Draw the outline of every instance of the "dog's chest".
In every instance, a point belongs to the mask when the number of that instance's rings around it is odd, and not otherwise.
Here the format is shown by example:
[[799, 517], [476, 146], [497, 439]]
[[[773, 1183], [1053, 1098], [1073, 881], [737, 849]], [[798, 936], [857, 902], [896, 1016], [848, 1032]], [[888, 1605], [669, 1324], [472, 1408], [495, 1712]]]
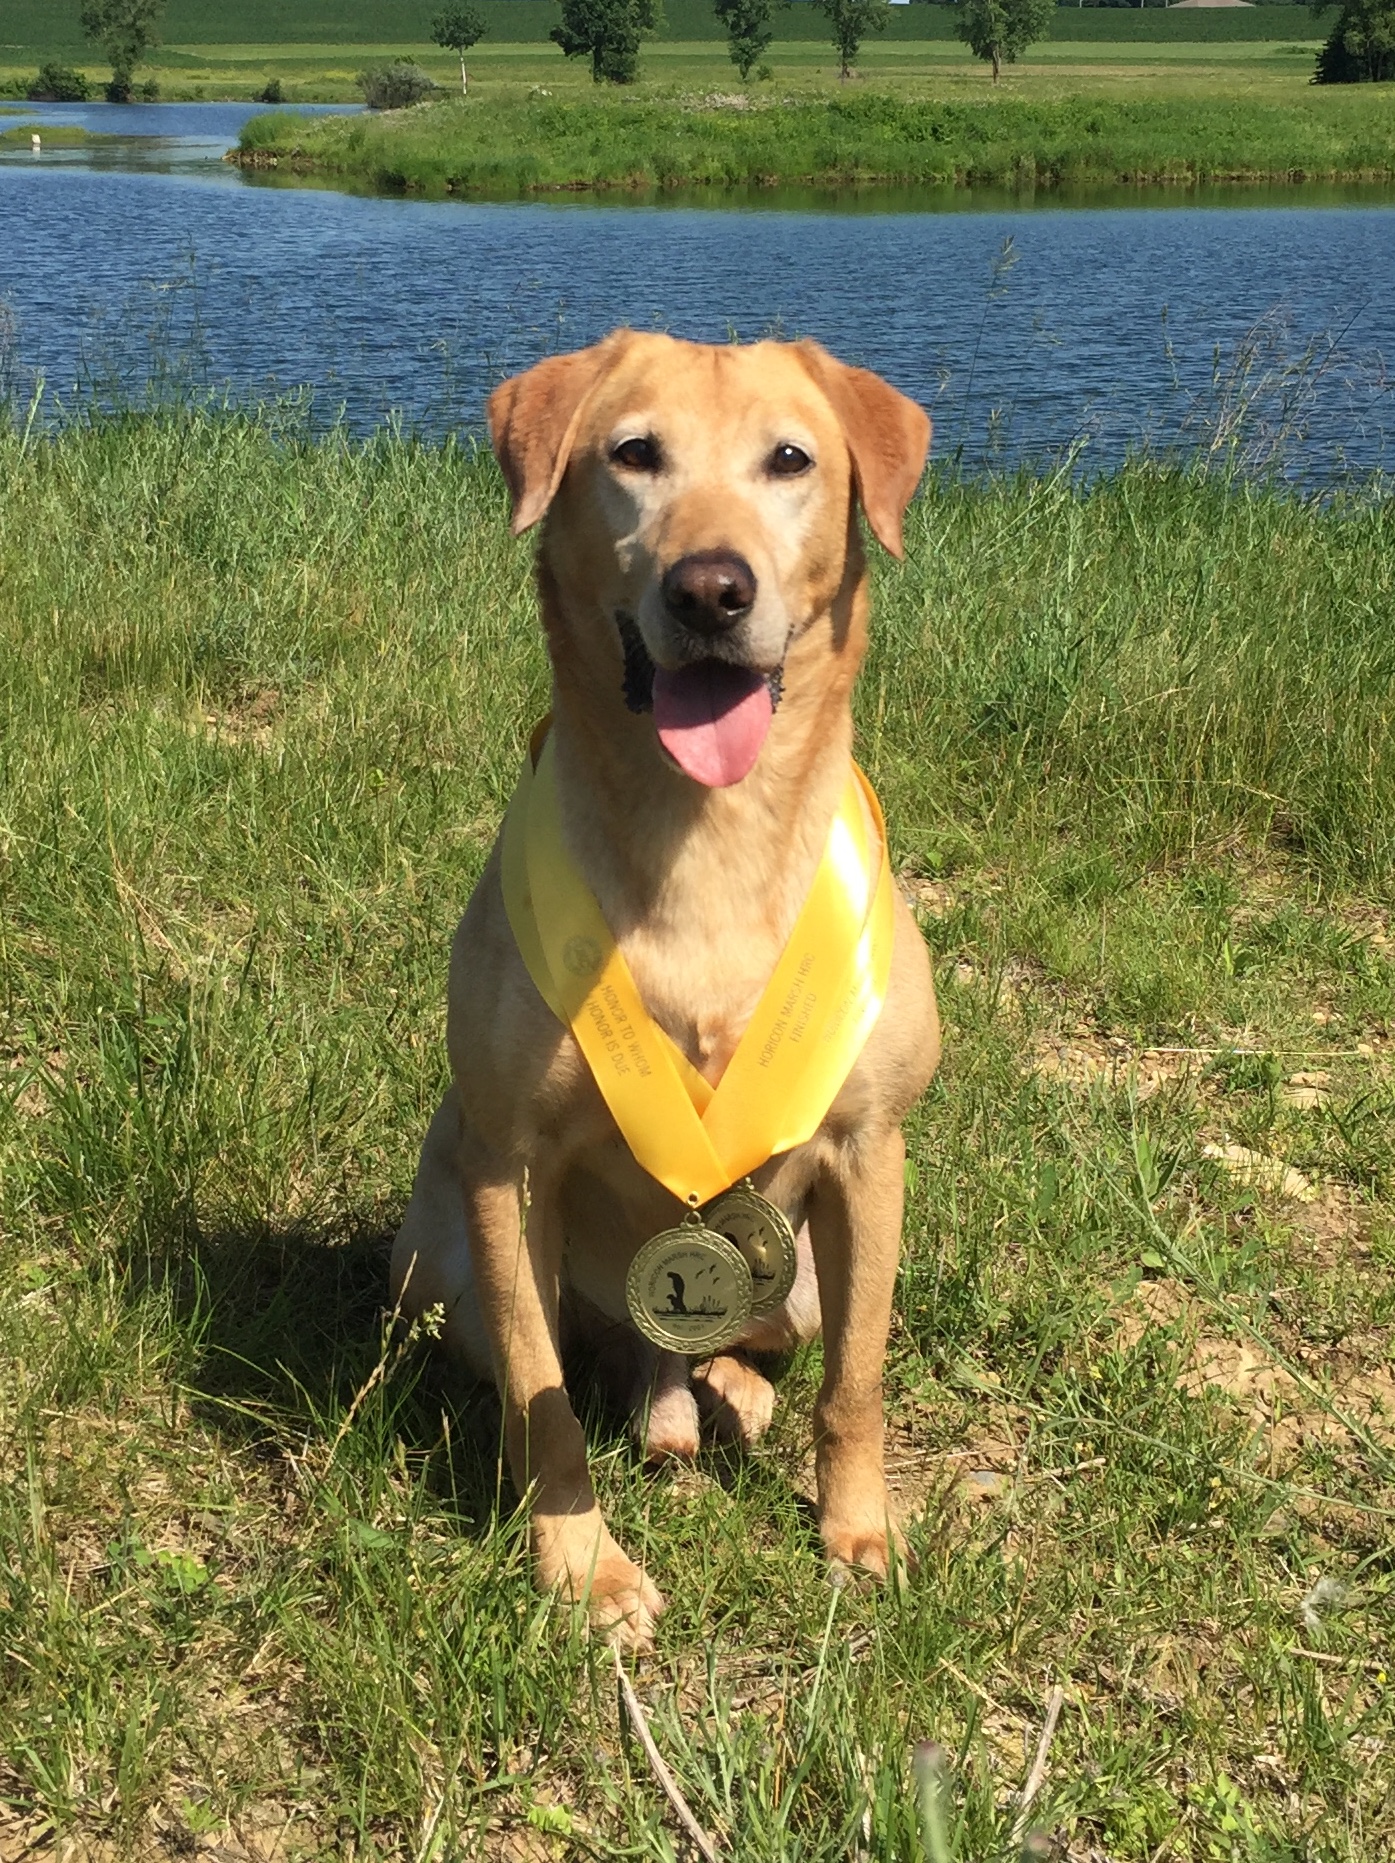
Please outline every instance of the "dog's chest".
[[667, 939], [649, 934], [636, 937], [624, 951], [638, 990], [651, 1016], [694, 1065], [715, 1083], [730, 1060], [754, 1014], [780, 953], [774, 940], [751, 929], [744, 937], [715, 936], [709, 940]]

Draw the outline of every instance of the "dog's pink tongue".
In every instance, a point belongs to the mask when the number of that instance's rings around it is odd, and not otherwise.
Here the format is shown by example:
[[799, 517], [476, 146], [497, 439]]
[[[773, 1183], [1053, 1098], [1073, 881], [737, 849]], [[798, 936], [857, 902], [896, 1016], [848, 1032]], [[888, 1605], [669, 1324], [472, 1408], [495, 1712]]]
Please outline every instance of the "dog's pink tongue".
[[657, 667], [652, 688], [656, 730], [665, 749], [692, 779], [712, 788], [740, 782], [754, 766], [770, 725], [773, 707], [766, 677], [756, 671], [711, 660], [672, 670]]

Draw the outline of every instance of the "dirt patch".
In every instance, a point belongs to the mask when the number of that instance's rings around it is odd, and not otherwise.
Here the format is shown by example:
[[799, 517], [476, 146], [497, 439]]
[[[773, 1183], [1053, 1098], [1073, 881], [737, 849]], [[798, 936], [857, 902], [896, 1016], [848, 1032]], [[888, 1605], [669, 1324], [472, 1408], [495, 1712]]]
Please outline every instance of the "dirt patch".
[[902, 893], [913, 910], [934, 917], [947, 917], [959, 903], [959, 896], [955, 888], [945, 882], [922, 878], [903, 872], [898, 878]]
[[68, 1057], [62, 1049], [53, 1048], [41, 1057], [22, 1049], [14, 1049], [0, 1055], [0, 1066], [10, 1078], [8, 1084], [0, 1090], [9, 1094], [15, 1111], [23, 1117], [33, 1119], [44, 1117], [49, 1112], [49, 1095], [44, 1084], [44, 1077], [60, 1077], [68, 1065]]
[[1131, 1086], [1141, 1101], [1151, 1097], [1163, 1087], [1201, 1072], [1208, 1057], [1203, 1051], [1177, 1048], [1134, 1048], [1125, 1038], [1101, 1034], [1081, 1023], [1070, 1036], [1042, 1035], [1031, 1050], [1030, 1067], [1041, 1076], [1081, 1090], [1102, 1082], [1117, 1091]]
[[1193, 1397], [1216, 1391], [1234, 1401], [1269, 1439], [1273, 1455], [1282, 1457], [1313, 1441], [1345, 1447], [1357, 1445], [1363, 1433], [1378, 1442], [1395, 1446], [1395, 1379], [1387, 1363], [1385, 1338], [1373, 1334], [1299, 1373], [1276, 1361], [1259, 1341], [1238, 1341], [1216, 1331], [1212, 1311], [1176, 1279], [1142, 1282], [1116, 1312], [1115, 1340], [1120, 1347], [1134, 1348], [1152, 1331], [1172, 1333], [1182, 1350], [1175, 1386]]
[[219, 740], [265, 748], [271, 744], [282, 701], [281, 691], [266, 686], [237, 704], [221, 710], [203, 713], [199, 721], [208, 734]]
[[1304, 1203], [1314, 1202], [1320, 1193], [1310, 1180], [1282, 1159], [1237, 1144], [1209, 1142], [1203, 1145], [1201, 1155], [1219, 1166], [1238, 1182], [1250, 1188]]
[[1332, 1076], [1329, 1070], [1302, 1070], [1289, 1076], [1280, 1094], [1285, 1103], [1299, 1110], [1313, 1110], [1325, 1105], [1331, 1097]]

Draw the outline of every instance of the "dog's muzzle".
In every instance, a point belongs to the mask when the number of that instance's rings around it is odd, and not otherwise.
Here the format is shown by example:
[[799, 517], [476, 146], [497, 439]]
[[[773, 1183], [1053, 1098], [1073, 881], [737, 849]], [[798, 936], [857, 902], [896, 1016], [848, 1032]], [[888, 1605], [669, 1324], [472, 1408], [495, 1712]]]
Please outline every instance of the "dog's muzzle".
[[[624, 699], [628, 709], [635, 714], [652, 712], [655, 664], [644, 642], [636, 620], [627, 613], [617, 612], [616, 621], [624, 657], [622, 685]], [[783, 663], [764, 677], [770, 693], [772, 709], [778, 707], [783, 692]]]

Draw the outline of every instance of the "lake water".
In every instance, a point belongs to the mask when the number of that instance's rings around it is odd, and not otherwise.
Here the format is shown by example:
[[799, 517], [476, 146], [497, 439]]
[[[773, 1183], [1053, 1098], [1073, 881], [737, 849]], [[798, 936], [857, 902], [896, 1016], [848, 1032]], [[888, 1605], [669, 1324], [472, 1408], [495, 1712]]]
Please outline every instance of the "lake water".
[[1108, 465], [1137, 443], [1194, 445], [1238, 429], [1256, 464], [1278, 448], [1289, 473], [1325, 479], [1349, 469], [1395, 468], [1395, 402], [1383, 359], [1395, 360], [1395, 205], [1388, 196], [1214, 196], [1215, 205], [1175, 205], [1157, 194], [1123, 207], [952, 200], [955, 211], [927, 211], [905, 196], [858, 195], [819, 212], [760, 201], [733, 212], [695, 204], [473, 203], [389, 199], [261, 182], [218, 160], [250, 110], [238, 105], [35, 107], [0, 124], [76, 122], [131, 139], [82, 151], [0, 157], [0, 300], [10, 309], [10, 370], [22, 395], [42, 376], [49, 396], [140, 394], [150, 373], [257, 398], [311, 386], [317, 412], [363, 430], [393, 414], [426, 433], [476, 424], [490, 385], [549, 350], [583, 344], [622, 322], [706, 339], [804, 333], [886, 375], [933, 410], [940, 454], [960, 446], [970, 463], [1041, 461], [1084, 441], [1086, 460]]

